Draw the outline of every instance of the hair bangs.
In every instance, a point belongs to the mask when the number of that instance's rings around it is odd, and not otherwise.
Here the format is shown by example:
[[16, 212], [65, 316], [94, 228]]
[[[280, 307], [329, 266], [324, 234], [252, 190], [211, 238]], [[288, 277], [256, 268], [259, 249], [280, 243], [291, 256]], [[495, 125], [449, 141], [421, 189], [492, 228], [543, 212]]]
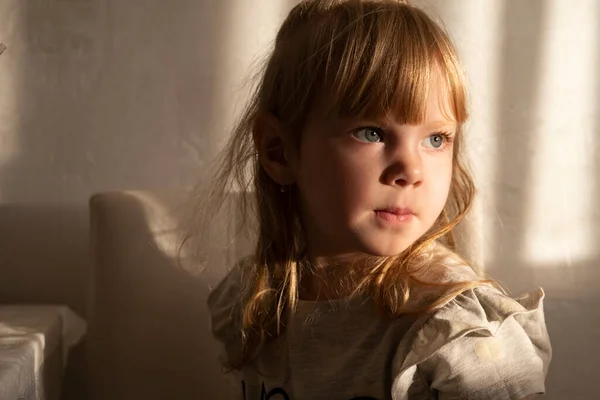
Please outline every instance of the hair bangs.
[[425, 120], [430, 87], [436, 79], [440, 79], [445, 88], [442, 92], [443, 99], [439, 99], [444, 116], [460, 124], [467, 120], [465, 84], [453, 47], [447, 35], [420, 10], [406, 5], [395, 7], [373, 3], [370, 12], [360, 11], [362, 16], [347, 22], [349, 28], [328, 43], [326, 60], [323, 64], [325, 73], [321, 90], [323, 102], [327, 115], [338, 115], [344, 117], [373, 118], [393, 117], [399, 124], [419, 124]]

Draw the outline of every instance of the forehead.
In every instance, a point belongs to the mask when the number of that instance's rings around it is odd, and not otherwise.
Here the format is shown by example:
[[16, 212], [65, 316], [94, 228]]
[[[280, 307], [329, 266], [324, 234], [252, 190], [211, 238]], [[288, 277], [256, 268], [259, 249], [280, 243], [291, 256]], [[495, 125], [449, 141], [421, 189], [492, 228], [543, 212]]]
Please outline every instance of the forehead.
[[458, 119], [453, 110], [451, 100], [451, 93], [447, 83], [441, 73], [437, 72], [434, 75], [428, 91], [426, 106], [425, 121], [439, 120], [443, 120], [457, 123], [457, 119]]

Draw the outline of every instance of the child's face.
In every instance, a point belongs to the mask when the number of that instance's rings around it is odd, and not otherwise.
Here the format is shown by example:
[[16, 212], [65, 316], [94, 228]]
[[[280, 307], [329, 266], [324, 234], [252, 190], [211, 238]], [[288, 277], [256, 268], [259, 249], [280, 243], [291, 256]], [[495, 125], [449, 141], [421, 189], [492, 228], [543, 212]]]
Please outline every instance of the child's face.
[[[302, 215], [307, 237], [309, 257], [333, 257], [357, 252], [383, 256], [398, 255], [430, 229], [445, 206], [452, 178], [452, 138], [456, 132], [456, 123], [445, 117], [439, 100], [447, 101], [441, 94], [439, 85], [431, 85], [426, 119], [421, 125], [400, 125], [392, 120], [367, 121], [310, 117], [304, 132], [299, 157], [294, 164], [295, 174], [301, 197]], [[445, 133], [450, 134], [450, 141], [445, 137]]]

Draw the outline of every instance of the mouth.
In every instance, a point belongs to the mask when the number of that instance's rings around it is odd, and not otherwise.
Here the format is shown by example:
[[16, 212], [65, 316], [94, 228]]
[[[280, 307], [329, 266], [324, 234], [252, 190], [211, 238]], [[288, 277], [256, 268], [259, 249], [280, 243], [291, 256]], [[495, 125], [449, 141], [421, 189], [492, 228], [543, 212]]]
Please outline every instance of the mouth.
[[390, 207], [391, 208], [379, 209], [375, 210], [376, 215], [380, 218], [386, 221], [391, 222], [407, 222], [412, 220], [416, 215], [410, 208], [406, 208]]

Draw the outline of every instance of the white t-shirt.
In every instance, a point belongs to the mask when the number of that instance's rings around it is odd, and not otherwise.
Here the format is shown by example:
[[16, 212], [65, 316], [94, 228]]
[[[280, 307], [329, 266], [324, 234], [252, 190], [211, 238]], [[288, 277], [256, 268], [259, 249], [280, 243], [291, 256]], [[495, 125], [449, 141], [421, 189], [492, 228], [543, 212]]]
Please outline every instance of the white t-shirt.
[[[521, 399], [529, 395], [545, 392], [545, 380], [552, 353], [543, 313], [544, 292], [541, 288], [516, 299], [509, 298], [491, 286], [482, 285], [463, 292], [436, 310], [416, 316], [407, 315], [391, 319], [383, 316], [376, 310], [372, 300], [358, 297], [331, 301], [300, 301], [295, 314], [290, 317], [283, 334], [262, 347], [257, 357], [238, 371], [231, 372], [237, 400], [385, 400], [463, 399], [484, 400]], [[239, 308], [235, 307], [240, 291], [244, 263], [239, 263], [211, 293], [208, 302], [211, 311], [213, 333], [224, 345], [223, 358], [239, 350]], [[446, 276], [448, 281], [479, 279], [469, 267], [462, 267]]]

